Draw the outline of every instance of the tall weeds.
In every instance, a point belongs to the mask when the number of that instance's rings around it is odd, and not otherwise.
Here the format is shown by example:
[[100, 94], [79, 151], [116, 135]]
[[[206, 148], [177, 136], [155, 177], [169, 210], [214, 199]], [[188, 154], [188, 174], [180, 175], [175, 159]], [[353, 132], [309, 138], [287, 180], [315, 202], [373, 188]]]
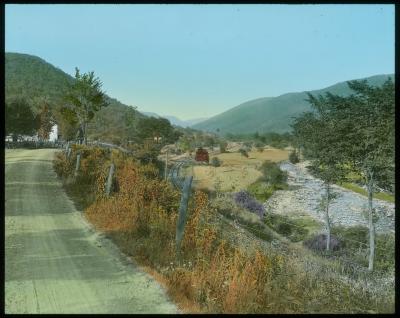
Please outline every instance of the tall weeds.
[[[142, 165], [133, 159], [100, 150], [83, 149], [82, 164], [80, 180], [91, 185], [94, 194], [92, 202], [85, 211], [86, 218], [115, 241], [124, 252], [133, 256], [140, 264], [149, 268], [166, 285], [169, 295], [180, 305], [209, 313], [315, 313], [366, 312], [370, 311], [391, 312], [393, 305], [391, 300], [380, 299], [378, 302], [376, 296], [354, 290], [344, 283], [316, 271], [309, 273], [300, 264], [294, 264], [291, 256], [271, 252], [267, 253], [259, 249], [244, 250], [224, 240], [217, 225], [216, 210], [210, 207], [206, 193], [194, 191], [189, 202], [189, 215], [185, 230], [180, 257], [176, 257], [175, 242], [175, 235], [180, 193], [158, 175], [158, 170], [153, 165]], [[104, 196], [104, 186], [108, 165], [112, 160], [116, 165], [116, 181], [119, 190], [108, 197]], [[65, 178], [71, 175], [73, 169], [62, 154], [55, 161], [56, 171]]]

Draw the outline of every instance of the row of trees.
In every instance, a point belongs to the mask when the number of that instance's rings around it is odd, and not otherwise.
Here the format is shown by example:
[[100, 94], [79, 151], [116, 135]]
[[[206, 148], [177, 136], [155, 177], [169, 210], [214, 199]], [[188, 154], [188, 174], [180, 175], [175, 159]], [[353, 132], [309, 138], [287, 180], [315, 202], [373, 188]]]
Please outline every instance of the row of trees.
[[48, 139], [53, 126], [55, 124], [55, 120], [49, 106], [49, 102], [45, 99], [39, 99], [34, 101], [32, 106], [26, 98], [15, 98], [5, 102], [5, 127], [6, 135], [12, 135], [13, 141], [17, 141], [19, 135], [32, 135], [37, 133], [39, 138], [43, 140]]
[[250, 142], [257, 147], [263, 146], [265, 145], [269, 145], [276, 148], [284, 148], [288, 146], [292, 143], [293, 138], [292, 134], [288, 132], [281, 134], [273, 132], [261, 133], [257, 132], [252, 134], [234, 134], [230, 133], [226, 134], [226, 139], [230, 141], [241, 141]]
[[332, 189], [332, 184], [346, 180], [350, 172], [361, 175], [368, 194], [369, 251], [369, 270], [373, 271], [375, 242], [375, 231], [374, 224], [377, 217], [373, 208], [373, 197], [378, 187], [391, 188], [394, 184], [394, 126], [394, 114], [395, 110], [393, 81], [389, 78], [381, 87], [372, 87], [365, 81], [351, 81], [347, 83], [354, 93], [345, 97], [327, 93], [323, 96], [308, 95], [308, 100], [312, 106], [312, 111], [306, 112], [296, 118], [292, 126], [295, 146], [302, 150], [304, 156], [312, 161], [311, 169], [324, 182], [325, 194], [321, 201], [321, 206], [325, 213], [327, 234], [327, 250], [330, 250], [330, 227], [329, 206], [336, 196]]

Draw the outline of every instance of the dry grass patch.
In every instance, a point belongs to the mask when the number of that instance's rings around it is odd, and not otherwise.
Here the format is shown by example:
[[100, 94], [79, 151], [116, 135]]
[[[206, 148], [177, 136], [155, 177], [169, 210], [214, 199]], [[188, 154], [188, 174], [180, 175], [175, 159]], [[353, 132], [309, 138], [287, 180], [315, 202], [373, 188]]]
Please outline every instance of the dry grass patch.
[[271, 148], [268, 148], [262, 152], [254, 151], [249, 152], [249, 159], [238, 153], [225, 153], [214, 155], [223, 162], [220, 167], [204, 166], [194, 166], [192, 171], [191, 167], [182, 170], [182, 175], [194, 173], [194, 181], [193, 183], [195, 187], [201, 189], [216, 190], [216, 186], [221, 191], [238, 191], [242, 189], [246, 189], [249, 185], [255, 182], [262, 174], [258, 169], [265, 160], [276, 162], [288, 159], [289, 151]]

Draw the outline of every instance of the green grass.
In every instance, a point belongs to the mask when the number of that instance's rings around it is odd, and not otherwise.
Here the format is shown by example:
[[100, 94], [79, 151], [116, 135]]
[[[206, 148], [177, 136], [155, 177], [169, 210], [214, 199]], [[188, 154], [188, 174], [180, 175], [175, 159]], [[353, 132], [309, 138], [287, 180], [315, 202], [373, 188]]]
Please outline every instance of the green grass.
[[[332, 228], [332, 234], [338, 237], [343, 242], [341, 250], [334, 252], [338, 256], [343, 256], [346, 258], [350, 258], [355, 262], [365, 267], [368, 267], [368, 243], [369, 231], [367, 227], [359, 226], [348, 227], [336, 226]], [[383, 234], [376, 234], [375, 241], [375, 257], [374, 266], [376, 270], [383, 271], [393, 271], [395, 263], [395, 237], [393, 233], [385, 233]]]
[[295, 242], [303, 241], [310, 236], [310, 234], [321, 228], [320, 223], [310, 217], [304, 216], [297, 218], [292, 218], [288, 216], [270, 213], [265, 217], [265, 224], [273, 230], [289, 239], [290, 241]]
[[[353, 183], [352, 183], [345, 182], [341, 184], [342, 187], [365, 196], [368, 196], [368, 194], [366, 190], [360, 187]], [[386, 201], [392, 203], [396, 202], [395, 201], [394, 195], [391, 195], [386, 193], [380, 192], [381, 193], [376, 193], [374, 194], [374, 198]]]

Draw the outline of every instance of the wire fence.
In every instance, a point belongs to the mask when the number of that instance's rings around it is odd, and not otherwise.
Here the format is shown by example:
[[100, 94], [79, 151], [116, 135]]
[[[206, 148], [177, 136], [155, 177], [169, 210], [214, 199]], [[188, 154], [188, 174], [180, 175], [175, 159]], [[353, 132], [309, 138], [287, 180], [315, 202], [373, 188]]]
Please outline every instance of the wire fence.
[[[171, 182], [177, 189], [181, 190], [184, 178], [179, 176], [180, 170], [183, 166], [191, 163], [191, 160], [183, 160], [175, 163], [171, 168], [168, 175]], [[354, 261], [343, 256], [331, 255], [320, 255], [324, 257], [330, 259], [334, 259], [342, 263], [347, 264], [353, 266], [352, 268], [359, 271], [368, 272], [368, 268], [359, 263], [355, 262]], [[87, 144], [91, 146], [97, 146], [105, 148], [113, 149], [117, 149], [125, 153], [132, 153], [132, 151], [128, 150], [116, 145], [108, 143], [97, 141], [89, 141]], [[249, 228], [251, 228], [251, 233], [256, 233], [263, 236], [267, 234], [265, 231], [262, 231], [248, 225], [242, 224], [239, 222], [242, 228], [249, 232]], [[364, 242], [359, 241], [347, 238], [337, 235], [340, 240], [345, 241], [353, 242], [366, 247], [367, 248], [370, 246]], [[283, 223], [300, 229], [304, 229], [304, 226], [299, 225], [292, 222], [284, 221], [279, 219], [279, 223]], [[72, 144], [79, 144], [74, 142], [70, 142], [68, 143], [63, 143], [62, 147], [66, 149]], [[386, 271], [378, 270], [374, 270], [375, 273], [387, 273]], [[387, 251], [383, 249], [375, 246], [375, 250]]]

